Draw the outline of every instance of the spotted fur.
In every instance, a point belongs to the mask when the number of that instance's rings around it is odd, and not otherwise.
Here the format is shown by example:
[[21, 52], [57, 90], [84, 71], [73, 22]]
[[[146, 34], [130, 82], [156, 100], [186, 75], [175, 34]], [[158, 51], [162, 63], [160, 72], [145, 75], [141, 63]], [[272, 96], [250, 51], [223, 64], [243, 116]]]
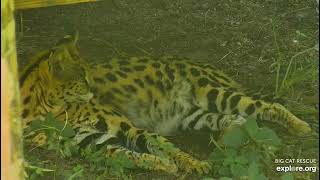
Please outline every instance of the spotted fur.
[[[176, 147], [162, 136], [173, 135], [180, 130], [200, 130], [205, 128], [217, 131], [242, 124], [248, 119], [266, 120], [281, 124], [293, 133], [303, 135], [310, 132], [309, 125], [295, 116], [280, 104], [267, 102], [256, 98], [250, 97], [242, 87], [222, 72], [209, 64], [197, 63], [175, 57], [164, 57], [156, 60], [146, 57], [137, 58], [137, 57], [117, 59], [112, 59], [103, 64], [90, 65], [81, 59], [76, 48], [76, 36], [67, 36], [53, 48], [45, 51], [36, 56], [30, 65], [26, 67], [21, 76], [21, 91], [23, 99], [23, 116], [26, 127], [34, 119], [39, 116], [43, 116], [48, 112], [52, 112], [57, 119], [62, 121], [65, 117], [64, 113], [67, 112], [71, 126], [80, 133], [84, 127], [102, 131], [106, 140], [102, 142], [107, 145], [106, 156], [112, 156], [123, 153], [137, 166], [147, 169], [165, 171], [169, 173], [197, 171], [199, 173], [207, 173], [210, 168], [209, 164], [204, 161], [200, 161]], [[85, 145], [84, 141], [80, 141], [80, 145]]]

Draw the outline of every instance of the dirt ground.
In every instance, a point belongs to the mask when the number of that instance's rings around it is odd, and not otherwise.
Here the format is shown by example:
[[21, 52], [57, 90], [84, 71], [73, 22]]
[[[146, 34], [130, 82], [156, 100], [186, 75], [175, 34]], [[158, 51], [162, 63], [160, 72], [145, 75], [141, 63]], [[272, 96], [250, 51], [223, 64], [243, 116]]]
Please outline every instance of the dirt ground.
[[[275, 92], [276, 76], [274, 69], [276, 61], [285, 67], [280, 70], [280, 75], [283, 76], [291, 58], [297, 54], [315, 46], [319, 41], [319, 14], [317, 1], [279, 0], [229, 0], [223, 1], [201, 0], [147, 0], [143, 1], [115, 0], [106, 0], [98, 2], [17, 11], [16, 15], [17, 29], [17, 44], [18, 58], [20, 67], [27, 63], [27, 57], [42, 49], [50, 47], [60, 38], [76, 29], [80, 32], [79, 46], [81, 55], [89, 61], [102, 62], [122, 53], [131, 56], [149, 56], [176, 55], [211, 63], [220, 68], [243, 85], [258, 90], [262, 88], [265, 92], [271, 93]], [[287, 100], [305, 108], [315, 110], [310, 113], [301, 113], [312, 125], [314, 129], [318, 129], [319, 85], [317, 72], [312, 79], [302, 80], [294, 85], [284, 96]], [[207, 144], [208, 136], [201, 134], [192, 139], [193, 135], [185, 135], [172, 139], [183, 148], [200, 158], [205, 159], [211, 151]], [[299, 55], [295, 60], [295, 65], [303, 67], [310, 65], [319, 66], [319, 52], [315, 50]], [[163, 174], [143, 172], [135, 174], [134, 179], [177, 179]], [[60, 170], [70, 167], [70, 163], [59, 159]], [[197, 145], [199, 138], [204, 141]], [[190, 179], [198, 179], [191, 175]], [[297, 106], [292, 105], [292, 110]]]

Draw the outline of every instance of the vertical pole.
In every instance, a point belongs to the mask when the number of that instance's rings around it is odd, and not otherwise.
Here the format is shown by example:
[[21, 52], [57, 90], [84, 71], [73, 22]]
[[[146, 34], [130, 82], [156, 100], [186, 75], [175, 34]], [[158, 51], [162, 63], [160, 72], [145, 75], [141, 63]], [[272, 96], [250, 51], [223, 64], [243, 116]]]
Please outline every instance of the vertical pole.
[[15, 40], [15, 28], [13, 0], [1, 0], [1, 179], [12, 180], [17, 180], [24, 179], [23, 157], [22, 134], [20, 111], [20, 97], [18, 80], [16, 51]]

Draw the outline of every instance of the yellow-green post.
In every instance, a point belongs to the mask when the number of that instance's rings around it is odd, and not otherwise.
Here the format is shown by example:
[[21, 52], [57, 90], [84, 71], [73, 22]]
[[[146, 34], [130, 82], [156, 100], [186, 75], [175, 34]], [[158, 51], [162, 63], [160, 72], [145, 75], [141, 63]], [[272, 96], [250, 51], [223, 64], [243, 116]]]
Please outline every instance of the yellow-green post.
[[15, 28], [13, 0], [1, 0], [1, 179], [10, 180], [17, 180], [24, 179], [23, 157], [22, 134], [20, 111], [20, 98], [17, 68], [17, 62], [15, 40]]

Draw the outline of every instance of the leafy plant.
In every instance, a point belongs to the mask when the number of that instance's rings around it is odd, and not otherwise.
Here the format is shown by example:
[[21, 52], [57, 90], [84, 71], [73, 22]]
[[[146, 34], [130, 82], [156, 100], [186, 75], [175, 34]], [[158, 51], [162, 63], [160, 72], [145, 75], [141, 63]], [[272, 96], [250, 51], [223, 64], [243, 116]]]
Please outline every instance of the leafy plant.
[[[88, 164], [89, 166], [76, 165], [70, 170], [64, 170], [62, 176], [69, 180], [78, 179], [83, 179], [84, 173], [86, 171], [92, 171], [99, 175], [94, 178], [103, 179], [107, 175], [115, 176], [126, 180], [132, 178], [127, 175], [127, 169], [134, 167], [130, 160], [126, 159], [126, 156], [120, 155], [113, 157], [107, 158], [105, 154], [106, 150], [106, 146], [97, 148], [98, 143], [102, 143], [106, 140], [100, 139], [94, 141], [84, 148], [81, 148], [79, 144], [85, 138], [93, 134], [102, 133], [97, 131], [91, 131], [87, 129], [87, 133], [83, 133], [82, 136], [77, 134], [68, 123], [67, 118], [65, 122], [57, 121], [50, 112], [49, 112], [44, 120], [34, 120], [31, 124], [25, 131], [26, 134], [33, 134], [44, 133], [46, 137], [46, 148], [50, 151], [54, 151], [56, 157], [63, 156], [61, 157], [67, 158], [73, 156], [79, 156], [83, 158], [85, 162], [84, 164]], [[26, 175], [30, 179], [39, 179], [39, 177], [43, 177], [49, 172], [55, 172], [56, 167], [50, 167], [50, 169], [40, 167], [28, 164]], [[41, 162], [39, 166], [43, 166]]]
[[46, 134], [45, 135], [47, 140], [46, 145], [49, 150], [53, 150], [60, 153], [63, 157], [70, 157], [73, 151], [73, 153], [77, 151], [78, 149], [74, 144], [72, 141], [72, 137], [75, 136], [75, 132], [72, 128], [68, 123], [67, 117], [65, 122], [59, 121], [56, 120], [51, 113], [47, 113], [45, 120], [36, 120], [32, 121], [30, 125], [26, 130], [26, 134], [33, 133], [37, 134], [42, 133]]
[[128, 171], [127, 172], [128, 169], [133, 167], [134, 166], [132, 162], [125, 156], [121, 154], [115, 155], [117, 156], [109, 157], [107, 158], [105, 154], [106, 150], [106, 146], [101, 147], [98, 149], [96, 145], [92, 142], [91, 144], [81, 151], [81, 155], [89, 164], [90, 170], [93, 171], [97, 171], [99, 175], [100, 174], [109, 174], [118, 177], [122, 179], [130, 179], [130, 176], [127, 175]]
[[216, 147], [210, 156], [210, 160], [213, 164], [213, 168], [212, 177], [224, 177], [222, 179], [242, 179], [242, 178], [251, 180], [260, 179], [268, 179], [268, 178], [274, 170], [272, 166], [275, 155], [281, 144], [281, 140], [274, 131], [266, 127], [259, 128], [255, 120], [248, 120], [244, 125], [233, 129], [224, 134], [220, 143], [216, 142], [212, 137], [211, 140], [215, 145]]
[[54, 170], [45, 168], [37, 167], [39, 166], [34, 166], [28, 163], [29, 162], [24, 162], [25, 173], [25, 177], [29, 179], [36, 179], [37, 176], [42, 176], [46, 173], [50, 172], [54, 172]]
[[72, 174], [70, 174], [70, 177], [69, 175], [68, 180], [80, 179], [79, 178], [79, 177], [83, 177], [84, 167], [80, 166], [82, 165], [79, 165], [75, 166], [72, 170]]

